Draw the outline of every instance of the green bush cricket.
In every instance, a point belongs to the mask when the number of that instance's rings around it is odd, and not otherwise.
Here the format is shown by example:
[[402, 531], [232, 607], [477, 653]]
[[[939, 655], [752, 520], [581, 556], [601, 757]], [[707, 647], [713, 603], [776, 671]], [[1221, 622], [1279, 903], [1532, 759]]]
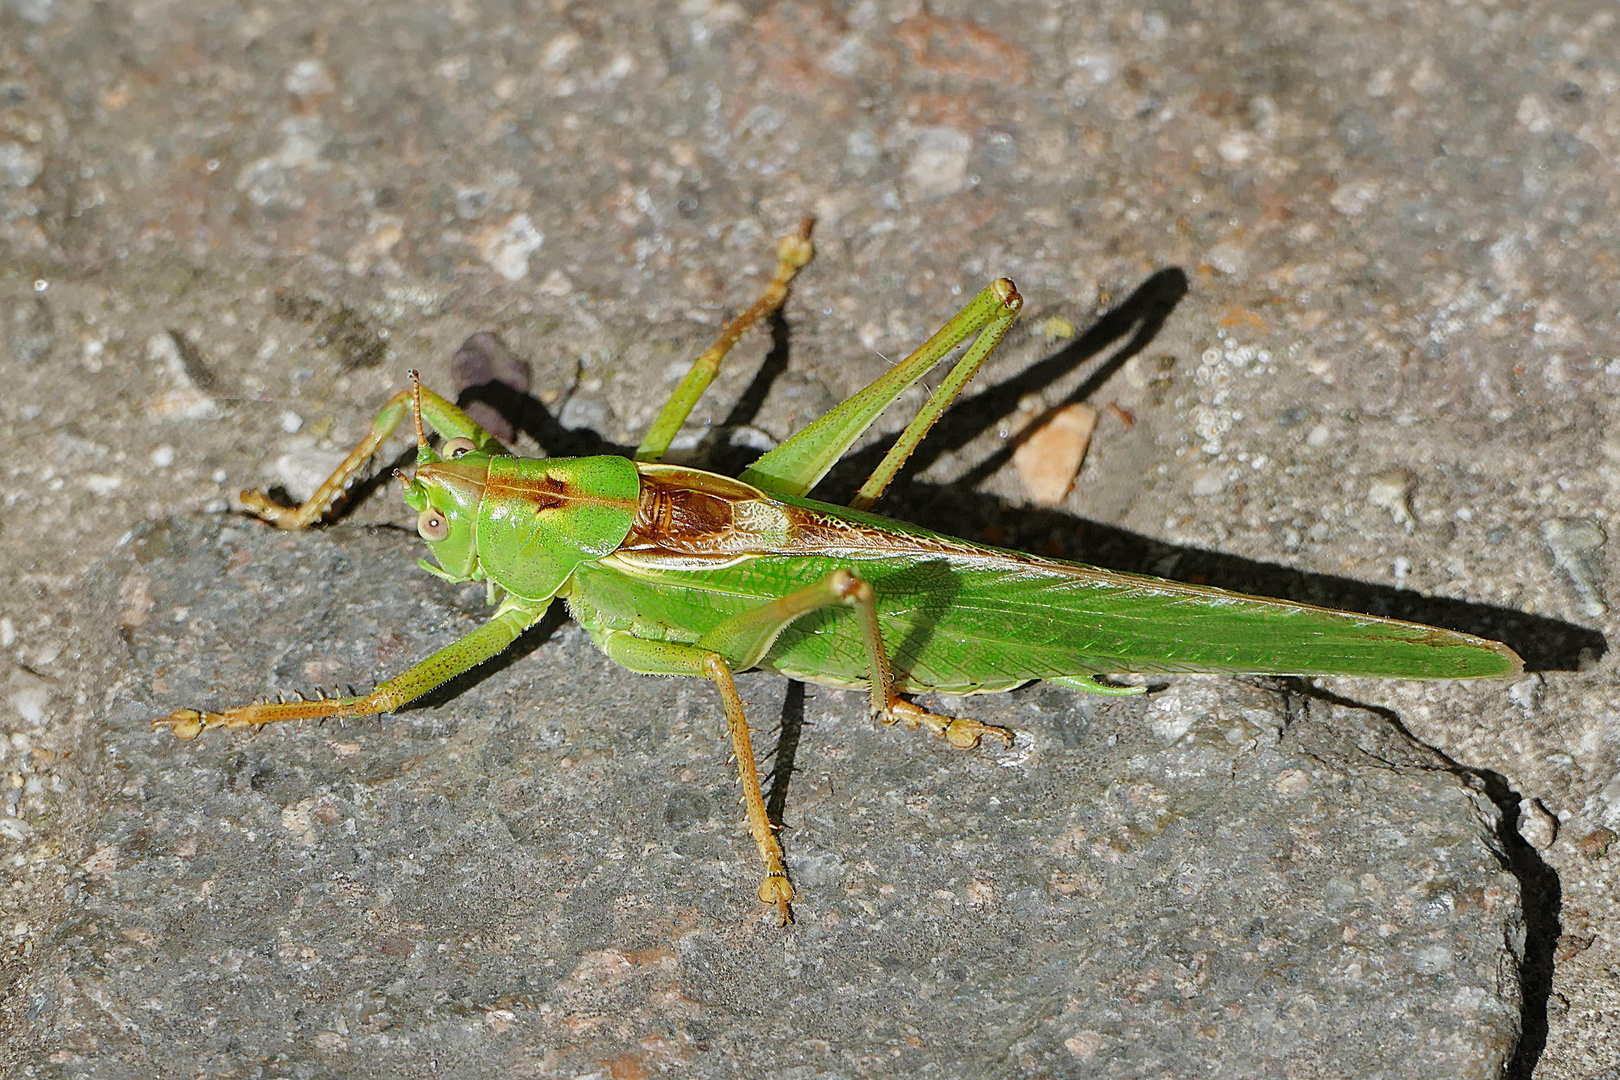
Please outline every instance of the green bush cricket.
[[[507, 648], [560, 597], [607, 656], [635, 672], [708, 678], [720, 692], [750, 829], [765, 869], [758, 896], [788, 922], [793, 891], [762, 794], [734, 671], [760, 667], [799, 680], [867, 692], [871, 711], [886, 723], [928, 729], [957, 747], [972, 748], [987, 734], [1012, 744], [1011, 730], [934, 714], [900, 695], [921, 692], [964, 694], [1006, 691], [1037, 679], [1105, 695], [1142, 692], [1098, 677], [1152, 671], [1461, 679], [1514, 676], [1523, 665], [1507, 646], [1464, 633], [1061, 562], [959, 540], [868, 513], [930, 428], [1003, 338], [1023, 303], [1011, 280], [992, 282], [916, 352], [733, 478], [659, 461], [743, 331], [777, 309], [812, 252], [808, 222], [779, 244], [777, 273], [765, 292], [697, 361], [662, 409], [634, 457], [517, 458], [457, 407], [416, 381], [389, 401], [364, 439], [309, 501], [288, 509], [255, 490], [242, 495], [249, 510], [284, 529], [318, 524], [409, 413], [417, 441], [414, 476], [395, 471], [437, 565], [421, 560], [424, 569], [450, 582], [484, 581], [498, 608], [489, 622], [365, 695], [247, 705], [217, 713], [183, 709], [153, 723], [189, 740], [209, 728], [390, 713]], [[961, 345], [972, 343], [846, 508], [813, 501], [805, 496], [893, 400]], [[436, 450], [426, 428], [445, 439]]]

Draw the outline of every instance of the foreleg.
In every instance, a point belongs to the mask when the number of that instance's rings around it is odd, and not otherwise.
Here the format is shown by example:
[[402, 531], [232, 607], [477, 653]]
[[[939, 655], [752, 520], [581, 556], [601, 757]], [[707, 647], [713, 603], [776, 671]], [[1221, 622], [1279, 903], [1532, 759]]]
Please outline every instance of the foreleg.
[[456, 405], [432, 391], [419, 386], [412, 371], [412, 386], [391, 398], [378, 415], [369, 432], [311, 497], [295, 507], [285, 507], [272, 501], [263, 491], [256, 489], [243, 491], [240, 497], [246, 509], [282, 529], [302, 529], [319, 522], [357, 481], [370, 460], [410, 413], [416, 413], [419, 446], [426, 442], [421, 428], [424, 422], [446, 439], [467, 439], [479, 450], [503, 455], [508, 451]]
[[449, 680], [499, 654], [543, 615], [547, 605], [532, 606], [509, 600], [490, 621], [365, 695], [285, 702], [268, 702], [233, 708], [217, 714], [184, 708], [151, 723], [154, 729], [166, 727], [181, 739], [192, 739], [205, 730], [220, 727], [231, 728], [252, 727], [279, 721], [352, 717], [391, 712]]

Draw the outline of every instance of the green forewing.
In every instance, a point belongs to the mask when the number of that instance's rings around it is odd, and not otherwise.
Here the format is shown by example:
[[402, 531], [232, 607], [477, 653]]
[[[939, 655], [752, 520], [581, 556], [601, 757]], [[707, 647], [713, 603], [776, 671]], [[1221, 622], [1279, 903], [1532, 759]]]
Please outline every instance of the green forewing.
[[[642, 634], [692, 642], [723, 619], [809, 584], [837, 568], [850, 568], [873, 585], [884, 635], [902, 687], [957, 692], [1004, 689], [1033, 679], [1147, 672], [1229, 672], [1417, 678], [1468, 678], [1510, 675], [1519, 669], [1518, 659], [1504, 646], [1472, 636], [1395, 620], [1248, 596], [989, 549], [898, 554], [893, 549], [867, 558], [854, 551], [795, 555], [765, 554], [716, 569], [663, 568], [654, 560], [618, 558], [580, 568], [576, 604], [586, 622], [607, 621]], [[785, 630], [762, 663], [788, 675], [841, 684], [863, 685], [868, 667], [857, 613], [837, 607], [804, 615]], [[796, 500], [785, 500], [880, 528], [885, 519]], [[894, 523], [910, 537], [926, 533]]]
[[492, 458], [478, 512], [478, 548], [481, 565], [491, 579], [517, 597], [539, 601], [553, 596], [580, 563], [609, 554], [623, 542], [633, 524], [640, 484], [634, 463], [622, 457], [604, 456], [572, 459]]

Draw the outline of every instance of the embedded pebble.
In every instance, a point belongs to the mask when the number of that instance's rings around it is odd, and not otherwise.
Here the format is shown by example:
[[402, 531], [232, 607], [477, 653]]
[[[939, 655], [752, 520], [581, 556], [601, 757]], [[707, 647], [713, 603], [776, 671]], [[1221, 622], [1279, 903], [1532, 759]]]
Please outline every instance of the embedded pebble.
[[1225, 470], [1215, 467], [1210, 467], [1198, 470], [1195, 474], [1191, 492], [1195, 496], [1205, 497], [1220, 494], [1225, 488]]
[[1544, 521], [1541, 526], [1541, 534], [1557, 565], [1567, 576], [1577, 597], [1582, 613], [1590, 617], [1599, 617], [1607, 612], [1603, 586], [1603, 551], [1607, 537], [1601, 526], [1593, 520], [1578, 518], [1561, 518]]
[[1050, 343], [1071, 338], [1076, 334], [1076, 327], [1070, 320], [1054, 315], [1042, 319], [1035, 323], [1034, 330]]
[[1220, 243], [1209, 249], [1206, 258], [1207, 263], [1222, 273], [1228, 275], [1242, 274], [1248, 264], [1248, 253], [1239, 245], [1231, 243]]
[[1543, 679], [1533, 675], [1516, 681], [1508, 688], [1508, 697], [1517, 706], [1526, 710], [1533, 710], [1539, 703], [1544, 685]]
[[544, 277], [536, 288], [536, 292], [541, 295], [553, 297], [563, 297], [569, 295], [573, 290], [573, 283], [561, 270], [553, 269]]
[[346, 455], [340, 452], [311, 449], [292, 450], [277, 458], [274, 465], [275, 475], [290, 496], [299, 502], [309, 499], [344, 460]]
[[545, 237], [536, 229], [528, 213], [518, 213], [502, 224], [481, 231], [473, 238], [480, 255], [488, 265], [508, 281], [519, 281], [528, 275], [530, 267], [530, 256], [541, 248]]
[[291, 95], [305, 99], [316, 99], [330, 95], [336, 91], [337, 85], [332, 72], [318, 59], [308, 58], [296, 63], [283, 80], [283, 87]]
[[1094, 1057], [1103, 1044], [1103, 1036], [1095, 1031], [1085, 1030], [1065, 1040], [1064, 1047], [1080, 1061], [1089, 1061]]
[[562, 426], [571, 430], [589, 429], [600, 433], [606, 425], [608, 418], [608, 408], [600, 401], [587, 397], [574, 396], [569, 398], [559, 413], [558, 420]]
[[741, 425], [731, 430], [728, 439], [729, 445], [753, 450], [763, 453], [776, 448], [778, 443], [770, 434], [758, 428], [748, 425]]
[[1583, 856], [1593, 859], [1600, 858], [1606, 855], [1610, 847], [1617, 838], [1616, 832], [1604, 827], [1600, 827], [1585, 835], [1580, 841], [1578, 846]]
[[1329, 198], [1330, 205], [1338, 212], [1349, 217], [1359, 216], [1379, 197], [1380, 187], [1376, 181], [1365, 180], [1358, 182], [1346, 184], [1336, 189]]
[[150, 413], [159, 418], [181, 420], [209, 420], [222, 418], [223, 412], [217, 401], [205, 392], [189, 369], [179, 343], [173, 333], [161, 332], [150, 336], [146, 343], [146, 356], [148, 361], [161, 365], [171, 381], [171, 387], [155, 396], [148, 405]]
[[1279, 773], [1273, 782], [1273, 789], [1280, 794], [1297, 794], [1308, 788], [1310, 780], [1309, 775], [1302, 770], [1290, 769]]
[[17, 715], [27, 724], [34, 727], [44, 726], [46, 719], [46, 710], [50, 702], [51, 694], [47, 681], [24, 671], [18, 671], [11, 680], [13, 690], [10, 696], [10, 702]]
[[1074, 403], [1058, 409], [1049, 420], [1020, 443], [1012, 455], [1014, 465], [1032, 502], [1044, 506], [1060, 505], [1072, 489], [1088, 449], [1098, 418], [1098, 411], [1086, 403]]
[[1410, 507], [1410, 499], [1413, 482], [1411, 475], [1403, 469], [1393, 469], [1371, 477], [1367, 500], [1371, 505], [1387, 509], [1394, 521], [1408, 533], [1413, 533], [1417, 524]]
[[945, 126], [916, 128], [916, 145], [906, 167], [906, 175], [922, 198], [934, 199], [954, 194], [968, 186], [968, 168], [972, 146], [972, 138], [956, 128]]
[[279, 422], [282, 429], [286, 434], [296, 434], [303, 426], [303, 418], [296, 412], [289, 410], [280, 413]]
[[85, 487], [95, 495], [104, 497], [110, 494], [123, 485], [122, 477], [115, 474], [88, 473], [82, 479]]
[[17, 188], [26, 188], [32, 186], [43, 170], [44, 156], [40, 151], [15, 141], [7, 139], [0, 142], [0, 181]]
[[1543, 807], [1539, 800], [1533, 799], [1521, 803], [1517, 831], [1525, 841], [1538, 850], [1545, 850], [1551, 847], [1555, 841], [1558, 829], [1558, 820]]

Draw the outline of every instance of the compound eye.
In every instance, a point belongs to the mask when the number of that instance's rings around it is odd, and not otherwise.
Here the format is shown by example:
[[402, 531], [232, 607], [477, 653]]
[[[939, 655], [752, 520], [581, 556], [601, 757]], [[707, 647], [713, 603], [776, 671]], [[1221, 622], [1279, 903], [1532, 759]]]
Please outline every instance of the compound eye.
[[432, 542], [442, 541], [447, 538], [450, 530], [450, 524], [448, 519], [442, 511], [430, 507], [419, 515], [417, 526], [419, 534], [426, 540]]
[[471, 440], [463, 436], [446, 441], [441, 449], [441, 457], [447, 460], [452, 460], [463, 456], [475, 450], [477, 445]]

